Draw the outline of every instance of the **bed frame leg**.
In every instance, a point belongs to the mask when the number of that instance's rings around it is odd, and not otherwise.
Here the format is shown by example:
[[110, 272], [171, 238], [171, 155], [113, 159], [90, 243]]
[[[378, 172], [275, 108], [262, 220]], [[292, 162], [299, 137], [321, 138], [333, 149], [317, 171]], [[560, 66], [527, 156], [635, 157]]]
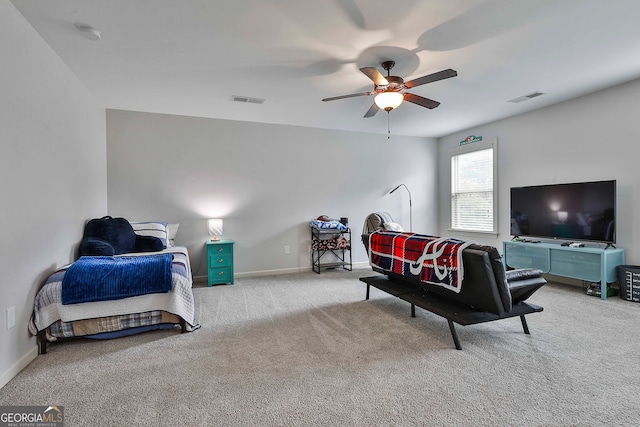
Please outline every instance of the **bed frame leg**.
[[521, 315], [520, 317], [524, 331], [525, 334], [530, 335], [530, 332], [524, 315]]
[[448, 319], [448, 322], [451, 334], [454, 341], [455, 346], [457, 350], [462, 350], [462, 348], [460, 344], [459, 338], [455, 329], [455, 327], [453, 321]]
[[415, 304], [411, 304], [411, 317], [416, 317], [415, 312]]
[[186, 333], [187, 331], [186, 323], [184, 319], [180, 318], [181, 333]]
[[366, 300], [369, 300], [370, 294], [370, 286], [367, 282], [366, 293]]
[[46, 330], [40, 330], [42, 331], [38, 331], [37, 338], [38, 346], [39, 350], [39, 354], [46, 354], [47, 350], [47, 347]]

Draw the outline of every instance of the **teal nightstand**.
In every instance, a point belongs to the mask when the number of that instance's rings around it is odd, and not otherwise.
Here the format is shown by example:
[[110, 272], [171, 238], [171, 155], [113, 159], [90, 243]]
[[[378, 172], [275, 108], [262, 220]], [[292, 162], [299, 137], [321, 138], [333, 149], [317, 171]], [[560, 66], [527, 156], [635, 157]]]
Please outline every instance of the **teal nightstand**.
[[233, 249], [234, 241], [230, 240], [216, 240], [207, 242], [208, 278], [208, 286], [227, 283], [234, 284], [234, 253]]

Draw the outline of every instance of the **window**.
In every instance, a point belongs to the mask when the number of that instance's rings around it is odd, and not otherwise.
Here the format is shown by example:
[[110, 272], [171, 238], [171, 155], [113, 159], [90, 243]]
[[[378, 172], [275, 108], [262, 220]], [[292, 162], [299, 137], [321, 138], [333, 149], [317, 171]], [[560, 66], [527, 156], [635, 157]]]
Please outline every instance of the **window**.
[[497, 138], [484, 142], [473, 143], [451, 150], [451, 229], [458, 231], [497, 233]]

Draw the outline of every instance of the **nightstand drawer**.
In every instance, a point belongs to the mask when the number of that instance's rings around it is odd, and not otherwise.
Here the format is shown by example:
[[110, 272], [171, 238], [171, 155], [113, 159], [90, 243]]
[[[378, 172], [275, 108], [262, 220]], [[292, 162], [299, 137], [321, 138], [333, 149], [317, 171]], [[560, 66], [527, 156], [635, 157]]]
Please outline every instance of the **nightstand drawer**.
[[226, 283], [233, 283], [233, 269], [230, 265], [229, 267], [211, 268], [209, 272], [209, 281], [211, 284]]
[[233, 245], [231, 244], [211, 244], [209, 247], [209, 254], [214, 256], [217, 255], [229, 255], [229, 256], [233, 254]]
[[230, 255], [219, 255], [216, 253], [209, 255], [209, 268], [214, 268], [226, 266], [231, 266], [233, 262], [233, 257]]

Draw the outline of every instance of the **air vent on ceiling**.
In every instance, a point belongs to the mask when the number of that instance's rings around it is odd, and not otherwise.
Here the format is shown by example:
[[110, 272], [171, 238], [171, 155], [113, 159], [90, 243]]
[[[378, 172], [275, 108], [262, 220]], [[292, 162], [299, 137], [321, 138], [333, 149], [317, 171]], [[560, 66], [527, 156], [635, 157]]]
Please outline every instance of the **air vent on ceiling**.
[[80, 23], [74, 23], [75, 27], [82, 37], [92, 41], [98, 41], [101, 39], [102, 33], [98, 30], [86, 24]]
[[237, 102], [249, 103], [254, 104], [263, 104], [265, 101], [265, 99], [255, 98], [250, 97], [233, 95], [232, 100], [232, 101]]
[[534, 98], [545, 94], [541, 92], [534, 92], [529, 94], [507, 101], [513, 103], [518, 103]]

